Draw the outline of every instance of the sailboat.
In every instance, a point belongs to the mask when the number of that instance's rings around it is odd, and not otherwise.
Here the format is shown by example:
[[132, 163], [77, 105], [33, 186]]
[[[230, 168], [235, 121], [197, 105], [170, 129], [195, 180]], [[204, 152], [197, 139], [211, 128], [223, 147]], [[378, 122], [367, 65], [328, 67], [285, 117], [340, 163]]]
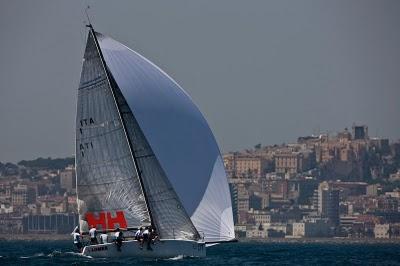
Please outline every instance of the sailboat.
[[113, 242], [85, 246], [82, 254], [94, 257], [152, 257], [161, 258], [182, 256], [205, 257], [208, 244], [235, 241], [232, 208], [229, 188], [221, 154], [215, 139], [205, 119], [190, 97], [171, 77], [150, 61], [121, 43], [94, 30], [92, 25], [88, 25], [88, 32], [78, 93], [76, 128], [76, 162], [77, 198], [79, 217], [79, 230], [85, 235], [92, 226], [96, 227], [98, 232], [114, 232], [116, 228], [125, 231], [137, 230], [137, 228], [150, 226], [156, 230], [160, 240], [151, 245], [151, 250], [144, 248], [135, 240], [124, 240], [120, 252]]

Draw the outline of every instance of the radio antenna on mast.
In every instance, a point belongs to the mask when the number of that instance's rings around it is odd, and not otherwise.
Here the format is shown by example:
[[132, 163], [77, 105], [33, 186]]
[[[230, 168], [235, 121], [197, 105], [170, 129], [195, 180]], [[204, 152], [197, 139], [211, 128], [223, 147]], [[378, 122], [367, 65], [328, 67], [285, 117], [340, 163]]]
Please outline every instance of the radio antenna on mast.
[[90, 9], [90, 8], [89, 4], [85, 9], [86, 19], [87, 17], [88, 23], [87, 27], [93, 28], [92, 27], [92, 26], [89, 15], [88, 14], [88, 9]]

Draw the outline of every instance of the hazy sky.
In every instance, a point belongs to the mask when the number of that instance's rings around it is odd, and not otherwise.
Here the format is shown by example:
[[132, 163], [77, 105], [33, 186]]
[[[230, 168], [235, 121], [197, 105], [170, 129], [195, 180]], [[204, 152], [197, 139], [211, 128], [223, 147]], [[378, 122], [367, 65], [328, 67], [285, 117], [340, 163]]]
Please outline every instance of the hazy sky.
[[43, 156], [61, 157], [73, 155], [77, 90], [80, 74], [86, 34], [83, 12], [85, 5], [90, 4], [90, 12], [95, 29], [127, 45], [151, 60], [172, 76], [192, 97], [208, 121], [222, 150], [227, 151], [250, 147], [257, 143], [270, 144], [294, 141], [299, 136], [325, 131], [333, 132], [351, 126], [353, 122], [368, 124], [370, 135], [378, 135], [394, 140], [400, 137], [400, 1], [348, 1], [231, 1], [161, 1], [11, 1], [0, 0], [0, 161], [15, 161]]

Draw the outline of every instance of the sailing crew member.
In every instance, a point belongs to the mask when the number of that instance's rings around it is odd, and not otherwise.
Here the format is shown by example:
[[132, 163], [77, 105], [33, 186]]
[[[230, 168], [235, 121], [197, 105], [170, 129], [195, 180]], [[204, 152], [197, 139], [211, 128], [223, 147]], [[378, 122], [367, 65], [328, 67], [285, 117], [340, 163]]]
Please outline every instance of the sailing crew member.
[[135, 240], [140, 241], [141, 237], [142, 237], [142, 233], [143, 229], [141, 226], [135, 233]]
[[140, 243], [140, 249], [142, 249], [143, 245], [143, 233], [145, 228], [143, 227], [141, 227], [140, 230], [139, 239], [138, 240]]
[[79, 251], [80, 252], [82, 252], [82, 248], [81, 235], [79, 230], [78, 227], [77, 227], [73, 233], [72, 232], [74, 244]]
[[147, 249], [150, 250], [151, 250], [150, 243], [151, 242], [149, 238], [150, 234], [149, 227], [146, 227], [142, 234], [143, 238], [142, 245], [143, 248], [143, 244], [145, 241], [147, 245]]
[[91, 245], [93, 245], [98, 244], [97, 236], [97, 232], [96, 227], [92, 225], [90, 231], [89, 229], [90, 241]]
[[121, 251], [122, 242], [124, 239], [124, 237], [122, 231], [121, 232], [119, 228], [116, 229], [115, 238], [115, 243], [117, 247], [117, 250], [120, 251]]
[[151, 228], [150, 237], [152, 244], [156, 244], [155, 243], [159, 238], [157, 233], [156, 232], [155, 228]]
[[100, 242], [101, 244], [105, 244], [108, 243], [108, 236], [107, 234], [103, 232], [100, 236]]

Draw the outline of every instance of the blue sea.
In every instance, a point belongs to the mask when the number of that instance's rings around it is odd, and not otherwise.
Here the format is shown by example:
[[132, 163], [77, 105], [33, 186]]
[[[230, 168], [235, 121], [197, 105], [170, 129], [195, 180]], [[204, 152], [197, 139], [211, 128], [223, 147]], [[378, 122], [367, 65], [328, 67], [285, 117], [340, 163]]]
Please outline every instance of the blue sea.
[[246, 265], [400, 265], [400, 244], [394, 244], [370, 243], [366, 244], [344, 243], [262, 243], [255, 242], [235, 243], [218, 245], [207, 248], [207, 258], [184, 258], [180, 257], [161, 260], [142, 260], [133, 258], [107, 259], [96, 259], [80, 256], [74, 249], [70, 241], [5, 241], [0, 244], [0, 265], [124, 265]]

